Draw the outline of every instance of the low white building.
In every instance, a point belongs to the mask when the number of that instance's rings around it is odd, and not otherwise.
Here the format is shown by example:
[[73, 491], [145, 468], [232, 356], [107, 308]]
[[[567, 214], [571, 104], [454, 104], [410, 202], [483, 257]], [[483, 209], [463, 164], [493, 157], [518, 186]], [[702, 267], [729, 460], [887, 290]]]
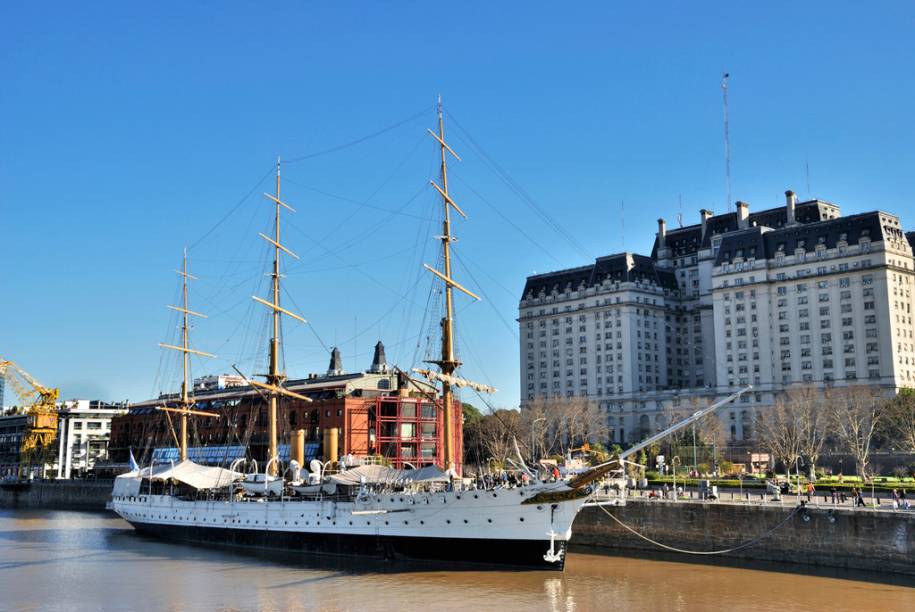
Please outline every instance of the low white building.
[[126, 405], [110, 404], [96, 400], [69, 400], [58, 404], [58, 446], [57, 477], [65, 479], [84, 474], [93, 468], [97, 461], [107, 459], [111, 428], [111, 420], [115, 416], [126, 412]]

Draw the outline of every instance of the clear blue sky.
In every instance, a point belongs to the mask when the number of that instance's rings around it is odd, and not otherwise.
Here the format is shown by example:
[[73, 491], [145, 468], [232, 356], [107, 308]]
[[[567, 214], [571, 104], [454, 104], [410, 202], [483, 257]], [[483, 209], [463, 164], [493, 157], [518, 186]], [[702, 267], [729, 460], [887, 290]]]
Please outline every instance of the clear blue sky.
[[[433, 125], [434, 98], [440, 91], [453, 118], [445, 127], [464, 162], [454, 164], [453, 192], [471, 219], [456, 222], [461, 262], [455, 275], [488, 298], [473, 306], [460, 297], [460, 355], [467, 361], [466, 376], [499, 386], [495, 406], [518, 404], [517, 302], [527, 274], [589, 263], [589, 258], [623, 250], [619, 202], [625, 201], [625, 249], [648, 253], [660, 215], [675, 225], [681, 197], [685, 223], [695, 223], [700, 208], [725, 209], [720, 75], [730, 71], [733, 196], [756, 209], [780, 204], [788, 187], [807, 197], [806, 164], [811, 194], [840, 204], [846, 214], [879, 208], [902, 215], [904, 227], [915, 228], [915, 9], [911, 3], [717, 3], [654, 3], [650, 11], [609, 3], [119, 3], [41, 3], [4, 3], [0, 11], [0, 217], [3, 256], [0, 274], [0, 356], [13, 359], [67, 396], [138, 400], [177, 384], [177, 363], [156, 346], [174, 336], [175, 321], [163, 306], [174, 299], [181, 249], [190, 244], [191, 268], [203, 279], [192, 288], [191, 307], [211, 314], [194, 329], [194, 344], [221, 356], [217, 361], [194, 361], [194, 374], [229, 370], [232, 362], [251, 373], [265, 361], [265, 312], [249, 299], [262, 283], [266, 250], [255, 234], [270, 231], [270, 207], [259, 194], [272, 188], [266, 176], [278, 154], [291, 161], [358, 140], [411, 117], [408, 122], [364, 142], [284, 165], [284, 196], [298, 208], [283, 239], [303, 260], [288, 267], [288, 288], [296, 306], [315, 328], [286, 325], [286, 360], [292, 377], [327, 368], [326, 345], [341, 344], [346, 367], [367, 367], [377, 337], [387, 342], [389, 359], [411, 366], [431, 280], [417, 272], [420, 261], [435, 263], [429, 225], [439, 206], [426, 182], [434, 172], [434, 144], [422, 134]], [[470, 145], [470, 137], [574, 238], [564, 239], [496, 175]]]

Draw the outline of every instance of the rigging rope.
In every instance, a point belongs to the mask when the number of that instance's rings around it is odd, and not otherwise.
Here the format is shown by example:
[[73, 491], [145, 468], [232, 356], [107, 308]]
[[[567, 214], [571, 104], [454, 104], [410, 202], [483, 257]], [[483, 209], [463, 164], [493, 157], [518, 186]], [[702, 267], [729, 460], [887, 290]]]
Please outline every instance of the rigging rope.
[[191, 250], [216, 230], [221, 225], [237, 211], [258, 188], [268, 176], [270, 176], [276, 169], [272, 166], [254, 185], [234, 206], [205, 233], [187, 248]]
[[428, 114], [431, 109], [427, 106], [418, 112], [404, 119], [377, 131], [349, 142], [326, 149], [308, 154], [284, 160], [283, 163], [288, 164], [300, 162], [309, 159], [336, 152], [364, 142], [411, 122]]
[[753, 545], [773, 533], [784, 525], [800, 511], [804, 506], [800, 505], [794, 508], [783, 520], [766, 532], [746, 542], [730, 548], [713, 551], [692, 551], [678, 548], [658, 542], [638, 532], [624, 523], [618, 518], [611, 513], [602, 505], [598, 504], [597, 507], [599, 508], [623, 528], [640, 538], [652, 544], [664, 549], [679, 553], [697, 555], [714, 555], [725, 554], [746, 548]]
[[447, 109], [446, 113], [467, 141], [470, 148], [484, 163], [498, 177], [549, 226], [550, 226], [574, 248], [587, 259], [593, 258], [582, 244], [576, 240], [574, 236], [528, 194], [519, 183], [512, 178], [482, 147]]

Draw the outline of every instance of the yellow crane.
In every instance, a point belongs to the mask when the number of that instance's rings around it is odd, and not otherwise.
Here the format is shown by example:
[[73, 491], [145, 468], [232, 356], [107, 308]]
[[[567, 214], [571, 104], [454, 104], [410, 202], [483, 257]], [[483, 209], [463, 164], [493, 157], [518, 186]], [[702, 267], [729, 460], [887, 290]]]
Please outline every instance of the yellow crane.
[[43, 471], [54, 455], [54, 443], [57, 434], [58, 418], [56, 403], [59, 396], [59, 389], [47, 387], [38, 382], [35, 378], [12, 361], [0, 359], [0, 375], [19, 397], [21, 402], [30, 404], [20, 407], [27, 416], [27, 424], [20, 443], [19, 477], [29, 478], [33, 464], [37, 466]]

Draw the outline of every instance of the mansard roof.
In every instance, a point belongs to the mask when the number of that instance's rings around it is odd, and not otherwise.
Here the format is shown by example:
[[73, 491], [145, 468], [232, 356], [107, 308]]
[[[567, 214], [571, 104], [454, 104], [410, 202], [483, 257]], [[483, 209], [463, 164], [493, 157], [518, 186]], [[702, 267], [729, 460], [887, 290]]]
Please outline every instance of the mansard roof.
[[[674, 257], [696, 254], [700, 249], [709, 248], [714, 235], [738, 231], [737, 212], [729, 212], [709, 217], [706, 223], [706, 232], [703, 238], [701, 224], [695, 224], [667, 231], [665, 242]], [[814, 223], [833, 218], [838, 214], [838, 206], [822, 200], [816, 199], [798, 203], [795, 209], [795, 220], [801, 224]], [[750, 213], [748, 217], [749, 226], [763, 226], [775, 229], [785, 226], [787, 222], [787, 211], [785, 205], [774, 208]], [[651, 257], [657, 259], [658, 242], [656, 236]]]
[[677, 290], [676, 280], [673, 272], [658, 269], [651, 257], [630, 253], [620, 253], [598, 258], [590, 265], [528, 277], [522, 296], [538, 296], [541, 292], [548, 294], [555, 292], [575, 291], [581, 288], [590, 288], [607, 281], [624, 283], [629, 282], [646, 282], [657, 285], [665, 289]]
[[849, 246], [858, 244], [861, 239], [868, 239], [875, 242], [884, 240], [885, 231], [899, 231], [894, 228], [884, 228], [879, 210], [865, 213], [831, 219], [819, 222], [787, 227], [775, 230], [762, 227], [753, 227], [743, 231], [731, 233], [723, 237], [717, 256], [715, 266], [731, 261], [736, 257], [760, 259], [774, 258], [777, 252], [781, 251], [788, 255], [793, 255], [797, 249], [813, 252], [819, 244], [829, 249], [835, 248], [839, 242], [844, 242]]

